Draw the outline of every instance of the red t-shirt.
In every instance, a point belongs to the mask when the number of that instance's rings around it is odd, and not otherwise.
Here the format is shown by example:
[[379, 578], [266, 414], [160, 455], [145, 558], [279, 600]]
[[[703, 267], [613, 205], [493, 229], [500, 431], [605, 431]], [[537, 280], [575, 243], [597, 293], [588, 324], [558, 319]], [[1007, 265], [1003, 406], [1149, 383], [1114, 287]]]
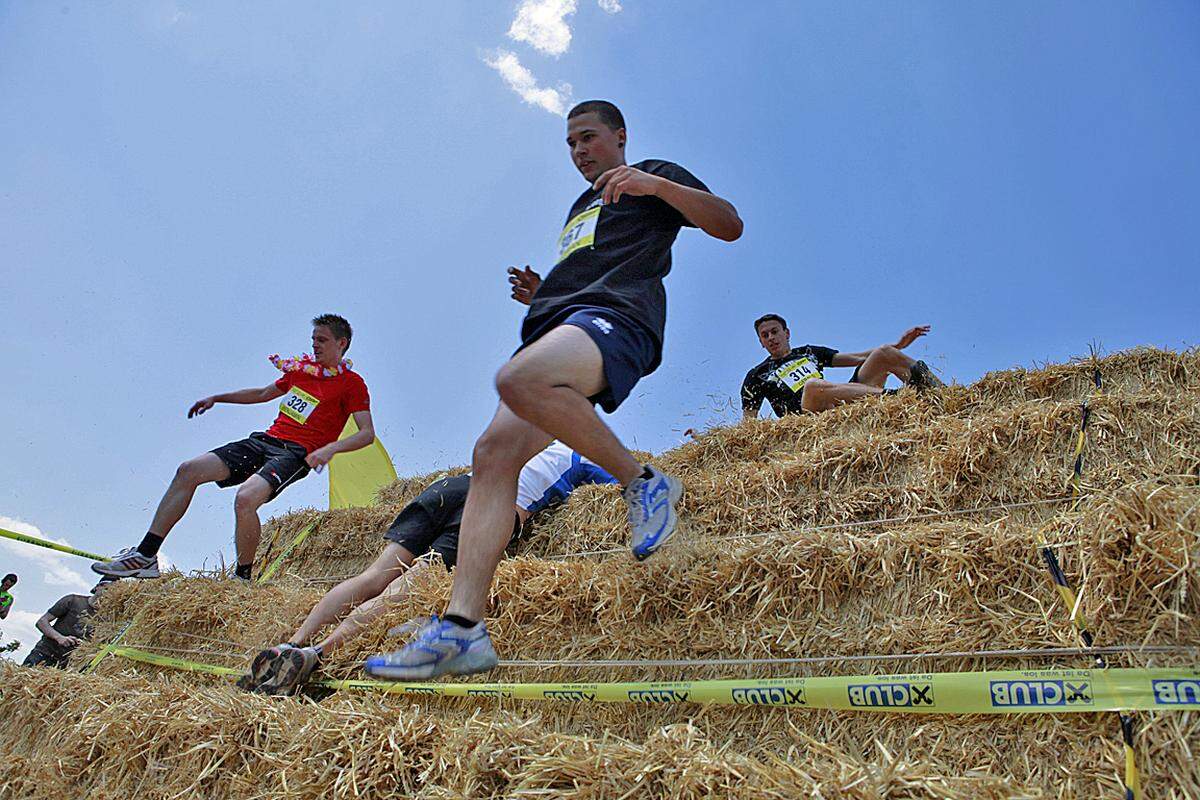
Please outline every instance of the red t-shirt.
[[318, 377], [302, 371], [286, 372], [274, 384], [285, 393], [280, 402], [280, 413], [266, 434], [302, 445], [309, 453], [339, 438], [349, 416], [355, 412], [368, 411], [370, 407], [369, 393], [364, 380], [355, 372], [347, 370], [335, 377]]

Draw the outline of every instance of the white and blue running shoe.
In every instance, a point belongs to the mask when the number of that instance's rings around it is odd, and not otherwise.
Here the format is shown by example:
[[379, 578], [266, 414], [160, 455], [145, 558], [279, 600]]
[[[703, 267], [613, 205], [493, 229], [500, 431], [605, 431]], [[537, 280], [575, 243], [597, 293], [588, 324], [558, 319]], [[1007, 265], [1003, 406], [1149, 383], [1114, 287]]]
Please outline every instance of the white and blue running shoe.
[[676, 505], [683, 495], [683, 486], [678, 480], [653, 467], [646, 467], [652, 473], [650, 477], [639, 476], [629, 483], [623, 493], [628, 505], [628, 517], [632, 530], [632, 552], [636, 559], [644, 560], [655, 553], [675, 532], [677, 525]]
[[483, 621], [470, 628], [465, 628], [434, 615], [419, 631], [416, 638], [399, 651], [390, 654], [373, 656], [367, 659], [364, 670], [371, 676], [399, 680], [421, 680], [448, 674], [466, 675], [489, 670], [497, 665], [498, 659]]

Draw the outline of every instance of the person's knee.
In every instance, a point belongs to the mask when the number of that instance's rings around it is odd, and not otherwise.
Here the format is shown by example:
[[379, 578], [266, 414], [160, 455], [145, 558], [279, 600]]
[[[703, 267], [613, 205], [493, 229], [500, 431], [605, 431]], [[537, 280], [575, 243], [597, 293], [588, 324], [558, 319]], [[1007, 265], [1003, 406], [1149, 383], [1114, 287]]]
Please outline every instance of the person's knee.
[[899, 349], [892, 345], [883, 345], [875, 349], [876, 354], [890, 364], [900, 363], [904, 361], [903, 353]]
[[239, 515], [255, 514], [260, 507], [265, 503], [268, 498], [260, 489], [252, 486], [243, 485], [238, 491], [234, 501], [235, 513]]
[[206, 480], [205, 469], [201, 459], [190, 459], [181, 463], [177, 468], [174, 480], [177, 483], [194, 486], [197, 486]]
[[520, 469], [523, 463], [519, 463], [514, 455], [518, 450], [518, 444], [507, 432], [488, 429], [476, 442], [472, 457], [472, 467], [476, 474], [502, 470]]
[[808, 411], [821, 411], [829, 407], [831, 382], [821, 379], [811, 379], [804, 384], [802, 392], [802, 407]]
[[519, 416], [533, 404], [539, 394], [539, 385], [527, 371], [511, 362], [502, 367], [497, 374], [495, 381], [497, 391], [502, 401], [515, 413]]

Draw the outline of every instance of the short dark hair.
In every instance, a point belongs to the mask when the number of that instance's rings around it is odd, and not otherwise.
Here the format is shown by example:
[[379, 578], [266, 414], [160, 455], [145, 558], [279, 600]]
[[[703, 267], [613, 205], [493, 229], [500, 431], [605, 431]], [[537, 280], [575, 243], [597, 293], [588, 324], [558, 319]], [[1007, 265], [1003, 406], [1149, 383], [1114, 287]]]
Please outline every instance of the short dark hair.
[[762, 316], [754, 321], [754, 327], [757, 333], [760, 325], [765, 322], [772, 321], [778, 321], [783, 329], [789, 330], [785, 319], [781, 315], [770, 313]]
[[10, 573], [5, 575], [1, 582], [9, 581], [11, 580], [15, 584], [18, 580], [18, 576], [14, 573]]
[[588, 100], [575, 105], [568, 113], [567, 118], [570, 119], [588, 113], [597, 113], [601, 122], [614, 131], [625, 128], [625, 120], [620, 110], [613, 103], [603, 100]]
[[344, 317], [334, 314], [325, 313], [315, 317], [312, 321], [313, 327], [322, 326], [329, 328], [334, 337], [338, 339], [343, 338], [347, 340], [346, 350], [348, 351], [352, 337], [352, 329], [349, 323]]

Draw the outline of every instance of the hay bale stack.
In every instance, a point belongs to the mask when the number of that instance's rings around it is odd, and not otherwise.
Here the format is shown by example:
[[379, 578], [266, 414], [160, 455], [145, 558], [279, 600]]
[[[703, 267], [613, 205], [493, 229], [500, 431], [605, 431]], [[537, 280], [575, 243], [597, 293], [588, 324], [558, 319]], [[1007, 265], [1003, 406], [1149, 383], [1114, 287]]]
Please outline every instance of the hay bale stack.
[[[611, 488], [588, 487], [540, 525], [497, 574], [490, 625], [502, 658], [516, 660], [851, 656], [1075, 645], [1075, 637], [1032, 544], [1039, 528], [1054, 543], [1102, 644], [1200, 645], [1200, 524], [1200, 354], [1140, 350], [1103, 359], [1105, 394], [1094, 402], [1082, 504], [1055, 503], [877, 526], [811, 529], [832, 524], [1062, 497], [1090, 365], [1083, 363], [997, 373], [934, 398], [892, 397], [823, 414], [719, 429], [656, 459], [686, 480], [685, 531], [667, 553], [641, 565], [625, 554], [571, 557], [570, 552], [625, 546], [620, 505]], [[321, 702], [243, 695], [222, 680], [109, 659], [91, 676], [5, 668], [0, 743], [10, 758], [0, 766], [0, 796], [60, 797], [64, 781], [79, 796], [315, 797], [712, 796], [980, 797], [1095, 796], [1118, 794], [1120, 753], [1112, 715], [1006, 718], [919, 718], [787, 709], [580, 705], [342, 695]], [[352, 572], [378, 552], [378, 532], [434, 475], [397, 481], [375, 509], [289, 515], [275, 522], [275, 550], [315, 518], [319, 529], [292, 555], [279, 581], [258, 587], [220, 578], [179, 576], [113, 587], [102, 602], [96, 640], [105, 641], [136, 616], [127, 644], [221, 665], [244, 666], [253, 652], [288, 635], [324, 589], [313, 577]], [[1157, 796], [1200, 797], [1200, 714], [1139, 714], [1143, 778]], [[396, 647], [386, 629], [444, 605], [451, 582], [445, 571], [426, 570], [408, 601], [325, 666], [331, 677], [355, 676], [365, 655]], [[737, 674], [817, 674], [1048, 666], [1044, 659], [950, 659], [748, 668]], [[506, 666], [492, 678], [510, 681], [638, 680], [683, 677], [679, 668], [549, 668]], [[1126, 655], [1111, 660], [1121, 666], [1185, 664], [1191, 657]], [[700, 667], [685, 677], [729, 677], [732, 670]]]

